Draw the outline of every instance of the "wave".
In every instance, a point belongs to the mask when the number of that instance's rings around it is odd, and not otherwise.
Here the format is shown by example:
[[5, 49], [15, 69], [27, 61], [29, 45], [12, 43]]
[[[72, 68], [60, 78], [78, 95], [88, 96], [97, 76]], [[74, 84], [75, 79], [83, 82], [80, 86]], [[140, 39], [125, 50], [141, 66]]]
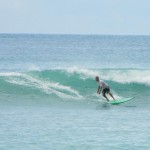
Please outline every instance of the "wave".
[[31, 89], [36, 89], [40, 91], [38, 92], [44, 92], [46, 94], [54, 94], [58, 96], [58, 97], [65, 98], [72, 98], [76, 99], [78, 98], [82, 98], [78, 92], [78, 91], [75, 90], [68, 86], [60, 85], [62, 84], [54, 82], [46, 81], [43, 79], [38, 78], [31, 75], [20, 73], [1, 73], [2, 77], [5, 77], [4, 81], [7, 83], [10, 83], [6, 86], [13, 85], [17, 85], [19, 89], [19, 86], [25, 87]]
[[125, 69], [103, 69], [99, 70], [89, 69], [83, 69], [75, 67], [71, 68], [63, 69], [36, 71], [20, 72], [0, 72], [0, 90], [1, 94], [4, 93], [10, 95], [15, 93], [16, 97], [19, 95], [23, 96], [27, 95], [30, 96], [35, 95], [41, 98], [46, 95], [50, 99], [56, 99], [54, 98], [69, 100], [88, 100], [86, 99], [93, 100], [101, 100], [100, 96], [96, 94], [97, 86], [95, 80], [95, 76], [98, 75], [101, 79], [106, 80], [109, 84], [116, 98], [127, 96], [131, 96], [136, 95], [140, 92], [141, 96], [149, 93], [150, 83], [150, 70]]
[[72, 74], [76, 73], [80, 75], [82, 79], [91, 78], [93, 78], [98, 75], [101, 79], [109, 81], [112, 81], [123, 84], [130, 83], [136, 83], [140, 84], [149, 85], [150, 87], [150, 70], [146, 70], [138, 69], [140, 70], [134, 69], [108, 69], [96, 70], [80, 69], [76, 67], [74, 67], [72, 68], [66, 69], [68, 73], [72, 73]]

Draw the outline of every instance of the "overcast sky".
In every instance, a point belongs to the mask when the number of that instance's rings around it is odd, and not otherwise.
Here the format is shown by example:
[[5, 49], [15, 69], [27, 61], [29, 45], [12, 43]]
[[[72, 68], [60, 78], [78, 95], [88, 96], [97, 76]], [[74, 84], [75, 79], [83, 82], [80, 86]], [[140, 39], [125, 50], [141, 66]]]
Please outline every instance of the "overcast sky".
[[32, 33], [69, 34], [119, 34], [150, 35], [150, 0], [0, 0], [0, 33]]

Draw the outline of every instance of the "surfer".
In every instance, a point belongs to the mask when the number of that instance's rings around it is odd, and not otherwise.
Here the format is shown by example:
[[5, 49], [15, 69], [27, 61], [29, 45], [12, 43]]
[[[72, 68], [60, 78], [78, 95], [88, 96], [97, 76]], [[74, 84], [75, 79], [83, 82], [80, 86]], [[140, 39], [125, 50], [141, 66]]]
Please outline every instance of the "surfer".
[[115, 100], [111, 92], [110, 91], [109, 85], [105, 82], [104, 81], [99, 79], [99, 76], [96, 76], [95, 79], [99, 86], [98, 87], [97, 93], [100, 94], [102, 90], [102, 94], [104, 98], [105, 97], [107, 100], [108, 102], [109, 100], [106, 95], [106, 93], [110, 95], [113, 99], [114, 100]]

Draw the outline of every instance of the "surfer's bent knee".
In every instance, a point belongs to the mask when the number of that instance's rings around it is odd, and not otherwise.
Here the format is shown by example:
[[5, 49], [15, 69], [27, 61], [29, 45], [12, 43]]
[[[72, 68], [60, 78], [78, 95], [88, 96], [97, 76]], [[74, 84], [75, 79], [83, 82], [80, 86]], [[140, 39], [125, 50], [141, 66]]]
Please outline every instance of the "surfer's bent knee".
[[106, 96], [103, 92], [103, 97], [107, 97]]

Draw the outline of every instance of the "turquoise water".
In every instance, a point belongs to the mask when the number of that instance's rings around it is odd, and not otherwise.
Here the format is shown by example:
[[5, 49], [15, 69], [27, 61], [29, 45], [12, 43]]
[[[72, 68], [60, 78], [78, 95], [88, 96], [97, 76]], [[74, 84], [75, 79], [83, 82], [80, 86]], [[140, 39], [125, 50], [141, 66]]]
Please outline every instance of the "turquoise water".
[[[129, 36], [83, 35], [56, 35], [0, 34], [0, 126], [0, 149], [4, 150], [29, 149], [33, 150], [50, 149], [74, 150], [78, 149], [85, 150], [103, 150], [118, 149], [125, 150], [130, 149], [135, 150], [139, 149], [150, 150], [150, 126], [149, 122], [150, 92], [150, 36]], [[104, 80], [109, 83], [111, 90], [116, 98], [129, 97], [135, 96], [134, 99], [126, 103], [116, 106], [108, 104], [102, 96], [96, 94], [97, 89], [97, 85], [94, 78], [97, 74]]]
[[136, 150], [139, 149], [149, 149], [149, 139], [150, 141], [149, 132], [149, 109], [141, 109], [133, 107], [134, 108], [120, 106], [118, 107], [98, 109], [68, 109], [53, 109], [49, 106], [42, 106], [38, 107], [9, 107], [1, 109], [0, 117], [1, 119], [1, 126], [0, 149], [35, 149], [39, 150], [44, 149], [61, 149], [74, 150], [78, 149], [89, 150], [94, 149], [98, 150], [100, 149], [105, 150], [114, 149], [112, 150], [119, 149], [123, 150], [130, 149]]

